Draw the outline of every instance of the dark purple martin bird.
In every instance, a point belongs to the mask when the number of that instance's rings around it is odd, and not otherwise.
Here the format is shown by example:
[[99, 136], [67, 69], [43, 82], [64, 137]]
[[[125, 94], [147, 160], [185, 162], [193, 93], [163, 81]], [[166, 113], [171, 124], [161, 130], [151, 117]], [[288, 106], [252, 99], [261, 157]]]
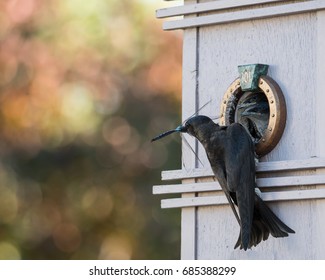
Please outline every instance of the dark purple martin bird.
[[[270, 234], [274, 237], [286, 237], [290, 233], [295, 233], [291, 228], [286, 225], [276, 216], [255, 191], [256, 186], [255, 177], [255, 148], [251, 138], [245, 128], [240, 123], [234, 123], [228, 126], [220, 126], [214, 122], [207, 116], [200, 115], [192, 117], [186, 121], [184, 125], [180, 125], [176, 129], [168, 131], [152, 139], [153, 142], [175, 132], [187, 133], [195, 137], [203, 146], [205, 150], [213, 172], [226, 196], [236, 218], [240, 226], [240, 232], [238, 240], [234, 247], [246, 250], [257, 245], [263, 240], [267, 240]], [[235, 205], [237, 206], [239, 214], [238, 216]]]

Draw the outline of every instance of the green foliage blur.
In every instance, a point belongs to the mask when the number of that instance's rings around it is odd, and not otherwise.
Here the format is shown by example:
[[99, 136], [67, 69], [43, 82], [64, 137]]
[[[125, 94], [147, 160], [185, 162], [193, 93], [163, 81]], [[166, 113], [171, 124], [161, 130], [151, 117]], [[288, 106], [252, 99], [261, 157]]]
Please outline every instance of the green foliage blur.
[[160, 172], [165, 169], [180, 168], [180, 141], [174, 136], [157, 143], [149, 143], [152, 137], [177, 125], [180, 120], [181, 52], [181, 39], [179, 34], [163, 32], [159, 21], [155, 19], [154, 10], [162, 5], [162, 0], [149, 1], [141, 0], [8, 0], [0, 2], [0, 259], [179, 259], [180, 235], [179, 210], [160, 210], [160, 197], [152, 196], [152, 185], [161, 183]]

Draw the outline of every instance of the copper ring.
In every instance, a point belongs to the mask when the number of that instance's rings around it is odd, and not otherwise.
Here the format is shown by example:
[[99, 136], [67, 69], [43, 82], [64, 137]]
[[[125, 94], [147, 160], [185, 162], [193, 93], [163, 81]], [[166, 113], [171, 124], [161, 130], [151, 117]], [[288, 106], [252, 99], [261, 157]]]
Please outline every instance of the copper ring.
[[[267, 127], [264, 132], [260, 140], [256, 144], [256, 154], [261, 157], [269, 153], [278, 143], [283, 133], [285, 127], [287, 114], [286, 109], [286, 103], [281, 89], [277, 83], [273, 79], [268, 76], [262, 76], [259, 80], [259, 88], [265, 95], [268, 101], [269, 109], [270, 113]], [[221, 111], [220, 125], [229, 125], [234, 122], [234, 115], [238, 101], [244, 93], [241, 88], [239, 78], [237, 78], [229, 87], [223, 97], [221, 104], [220, 113]]]

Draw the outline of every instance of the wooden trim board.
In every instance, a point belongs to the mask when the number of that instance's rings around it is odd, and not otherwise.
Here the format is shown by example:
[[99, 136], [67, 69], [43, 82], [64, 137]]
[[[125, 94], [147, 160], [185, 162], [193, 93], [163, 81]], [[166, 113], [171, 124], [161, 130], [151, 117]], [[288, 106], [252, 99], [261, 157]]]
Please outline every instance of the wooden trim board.
[[167, 21], [163, 23], [163, 30], [172, 30], [190, 28], [212, 25], [219, 24], [229, 23], [242, 21], [249, 20], [268, 18], [278, 16], [283, 16], [309, 12], [313, 12], [325, 9], [325, 0], [315, 0], [313, 1], [308, 1], [281, 5], [277, 5], [272, 7], [266, 7], [254, 9], [247, 9], [239, 11], [231, 12], [227, 12], [215, 14], [183, 19]]
[[[281, 177], [265, 178], [261, 178], [256, 180], [257, 185], [259, 188], [276, 187], [278, 188], [286, 186], [297, 186], [320, 185], [325, 185], [325, 175], [307, 175], [305, 176], [291, 176]], [[161, 185], [153, 186], [153, 194], [167, 194], [186, 193], [207, 192], [216, 191], [220, 191], [221, 187], [217, 181], [211, 182], [195, 183], [187, 184], [183, 184]]]
[[180, 16], [192, 14], [196, 14], [205, 12], [218, 11], [227, 9], [244, 7], [256, 5], [265, 4], [276, 2], [286, 2], [282, 0], [240, 0], [242, 1], [234, 0], [220, 0], [218, 1], [213, 1], [205, 3], [191, 4], [184, 5], [160, 9], [156, 11], [156, 18], [163, 18], [176, 16]]
[[[161, 202], [161, 208], [173, 208], [194, 207], [203, 206], [220, 205], [224, 205], [229, 203], [224, 195], [219, 196], [196, 197], [186, 198], [181, 198], [163, 199]], [[304, 190], [286, 191], [276, 192], [272, 192], [262, 193], [261, 197], [265, 201], [282, 201], [299, 200], [316, 199], [320, 199], [325, 198], [325, 189], [313, 189], [308, 191]]]
[[[314, 157], [314, 158], [305, 159], [297, 160], [277, 161], [271, 162], [259, 162], [256, 167], [257, 174], [266, 172], [289, 171], [307, 170], [321, 168], [325, 168], [325, 158]], [[174, 180], [180, 180], [192, 178], [214, 177], [213, 173], [210, 167], [207, 169], [200, 169], [180, 170], [176, 170], [162, 171], [161, 177], [163, 181]]]

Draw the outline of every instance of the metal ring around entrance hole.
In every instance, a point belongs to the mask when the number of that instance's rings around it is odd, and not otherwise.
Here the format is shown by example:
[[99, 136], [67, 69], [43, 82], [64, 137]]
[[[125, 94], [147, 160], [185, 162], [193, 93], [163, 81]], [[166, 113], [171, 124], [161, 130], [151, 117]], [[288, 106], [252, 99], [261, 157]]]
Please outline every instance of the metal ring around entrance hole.
[[[259, 90], [264, 93], [268, 103], [269, 109], [269, 115], [267, 123], [265, 124], [265, 128], [259, 140], [255, 142], [256, 154], [260, 157], [269, 153], [278, 143], [283, 133], [286, 122], [286, 103], [281, 89], [277, 83], [273, 79], [268, 76], [262, 76], [259, 80]], [[220, 121], [220, 125], [229, 125], [235, 121], [235, 114], [239, 100], [246, 93], [242, 91], [240, 84], [240, 80], [238, 77], [228, 88], [222, 100], [220, 110], [221, 116]]]

